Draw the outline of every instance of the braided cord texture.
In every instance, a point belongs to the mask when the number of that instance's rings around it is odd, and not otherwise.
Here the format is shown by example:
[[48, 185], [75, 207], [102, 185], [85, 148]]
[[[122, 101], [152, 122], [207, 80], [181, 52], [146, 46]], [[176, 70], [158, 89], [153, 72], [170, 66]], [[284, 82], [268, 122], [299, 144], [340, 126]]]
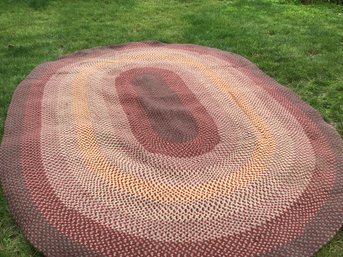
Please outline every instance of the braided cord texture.
[[323, 121], [319, 114], [288, 89], [280, 85], [247, 60], [235, 54], [201, 46], [150, 42], [142, 42], [85, 50], [39, 66], [17, 87], [9, 109], [0, 151], [0, 179], [12, 213], [28, 240], [46, 256], [310, 256], [333, 237], [343, 223], [343, 141], [333, 127]]

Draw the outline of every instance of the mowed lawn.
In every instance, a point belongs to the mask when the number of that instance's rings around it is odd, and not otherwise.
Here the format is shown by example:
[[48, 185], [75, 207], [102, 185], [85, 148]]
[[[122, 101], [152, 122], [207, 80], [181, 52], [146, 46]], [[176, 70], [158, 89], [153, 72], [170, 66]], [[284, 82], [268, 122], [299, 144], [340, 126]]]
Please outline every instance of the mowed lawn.
[[[0, 0], [0, 138], [2, 137], [4, 124], [8, 107], [15, 88], [29, 73], [36, 65], [82, 49], [135, 41], [157, 40], [168, 43], [172, 42], [198, 44], [230, 51], [242, 55], [256, 64], [266, 73], [295, 92], [305, 101], [319, 111], [324, 119], [335, 127], [343, 137], [343, 6], [331, 4], [304, 5], [296, 4], [292, 1], [263, 0], [249, 1], [238, 0], [226, 1], [213, 0], [195, 1], [187, 0], [161, 1], [145, 0], [137, 1], [129, 0], [75, 1], [54, 1], [32, 0], [11, 1]], [[24, 238], [11, 216], [2, 193], [0, 193], [0, 257], [40, 256]], [[343, 257], [343, 234], [342, 229], [334, 239], [323, 248], [316, 256]]]

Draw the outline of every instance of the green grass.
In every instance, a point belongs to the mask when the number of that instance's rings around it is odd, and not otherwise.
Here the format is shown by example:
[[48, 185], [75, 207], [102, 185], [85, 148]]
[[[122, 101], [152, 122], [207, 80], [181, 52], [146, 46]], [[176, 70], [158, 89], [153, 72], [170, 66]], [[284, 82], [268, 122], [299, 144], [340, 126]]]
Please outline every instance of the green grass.
[[[20, 1], [11, 1], [1, 0], [0, 5], [0, 138], [3, 133], [3, 128], [8, 106], [15, 88], [36, 65], [82, 49], [132, 41], [157, 40], [164, 42], [190, 43], [204, 45], [238, 53], [255, 63], [266, 73], [295, 92], [304, 100], [320, 112], [325, 120], [334, 126], [343, 137], [343, 74], [342, 70], [343, 50], [343, 6], [326, 4], [316, 5], [301, 5], [286, 1], [208, 0], [200, 1], [183, 0], [175, 1], [135, 1], [131, 0], [103, 1], [46, 1], [42, 0]], [[0, 257], [11, 256], [40, 256], [25, 239], [10, 215], [4, 197], [0, 193]], [[316, 256], [343, 257], [343, 234], [341, 230], [334, 239], [324, 247]]]

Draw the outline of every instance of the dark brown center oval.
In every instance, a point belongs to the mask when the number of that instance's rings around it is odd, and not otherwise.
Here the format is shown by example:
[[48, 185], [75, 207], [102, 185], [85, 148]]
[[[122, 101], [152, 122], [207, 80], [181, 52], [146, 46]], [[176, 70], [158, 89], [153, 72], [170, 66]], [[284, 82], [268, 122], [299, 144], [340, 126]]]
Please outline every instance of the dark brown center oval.
[[198, 129], [196, 121], [192, 115], [182, 103], [176, 92], [170, 88], [159, 74], [148, 74], [150, 73], [140, 75], [133, 79], [134, 88], [137, 93], [139, 101], [149, 118], [151, 125], [156, 133], [163, 139], [176, 143], [184, 142], [193, 139], [198, 133]]
[[134, 68], [121, 73], [116, 78], [115, 85], [118, 96], [123, 109], [127, 116], [130, 127], [133, 134], [136, 138], [148, 151], [176, 157], [188, 157], [200, 155], [210, 151], [220, 140], [217, 127], [213, 119], [180, 77], [175, 73], [169, 70], [159, 68], [147, 67], [145, 68]]

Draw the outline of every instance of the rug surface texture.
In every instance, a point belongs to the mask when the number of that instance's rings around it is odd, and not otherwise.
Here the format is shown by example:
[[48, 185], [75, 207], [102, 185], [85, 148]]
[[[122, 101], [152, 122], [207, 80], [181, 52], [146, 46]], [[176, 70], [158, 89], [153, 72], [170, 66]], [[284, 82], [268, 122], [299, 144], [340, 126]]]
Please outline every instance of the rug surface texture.
[[28, 240], [45, 256], [311, 256], [334, 236], [343, 224], [343, 141], [332, 126], [324, 122], [318, 113], [288, 89], [280, 85], [247, 60], [235, 54], [201, 46], [144, 42], [85, 50], [39, 66], [16, 88], [8, 113], [0, 153], [1, 157], [0, 176], [3, 189], [14, 218]]

